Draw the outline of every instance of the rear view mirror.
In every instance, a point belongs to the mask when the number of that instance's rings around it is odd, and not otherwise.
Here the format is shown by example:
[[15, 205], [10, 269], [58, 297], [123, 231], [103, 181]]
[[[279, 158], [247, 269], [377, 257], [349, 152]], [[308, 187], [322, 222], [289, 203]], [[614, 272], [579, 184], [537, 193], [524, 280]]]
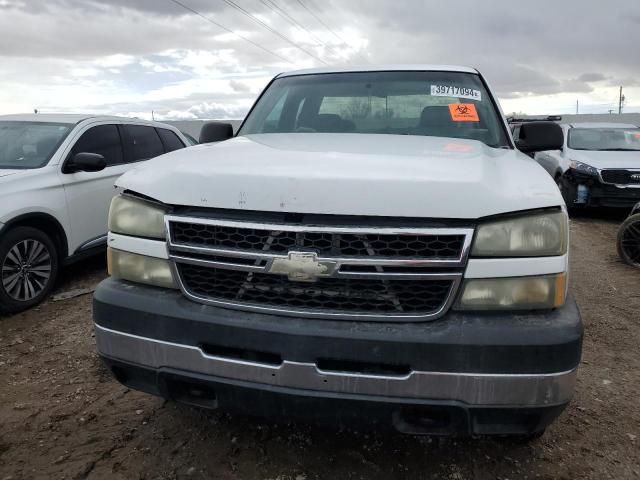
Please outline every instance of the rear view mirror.
[[233, 137], [233, 128], [231, 124], [220, 122], [208, 122], [203, 125], [200, 133], [199, 144], [223, 141]]
[[100, 171], [106, 168], [106, 160], [102, 155], [94, 153], [84, 152], [79, 152], [65, 165], [64, 173], [72, 173], [80, 171], [91, 172], [95, 172]]
[[560, 150], [563, 146], [564, 138], [562, 128], [555, 122], [542, 121], [538, 122], [523, 123], [520, 127], [519, 136], [515, 140], [517, 149], [525, 153], [531, 153], [550, 150]]

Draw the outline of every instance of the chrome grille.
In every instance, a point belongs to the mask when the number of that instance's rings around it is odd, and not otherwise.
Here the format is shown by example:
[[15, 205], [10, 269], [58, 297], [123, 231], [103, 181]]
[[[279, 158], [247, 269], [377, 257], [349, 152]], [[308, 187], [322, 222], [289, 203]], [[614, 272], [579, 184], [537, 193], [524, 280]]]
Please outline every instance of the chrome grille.
[[370, 251], [376, 256], [432, 258], [459, 258], [465, 239], [465, 235], [448, 235], [366, 234], [357, 235], [346, 233], [318, 232], [302, 232], [245, 228], [184, 222], [171, 222], [171, 240], [177, 244], [183, 244], [253, 251], [287, 252], [293, 248], [312, 249], [322, 256], [371, 256]]
[[204, 303], [252, 311], [314, 317], [391, 321], [433, 319], [446, 312], [454, 298], [460, 282], [473, 232], [473, 228], [439, 228], [335, 227], [323, 225], [273, 224], [170, 215], [166, 217], [169, 253], [183, 293], [190, 299]]
[[345, 278], [324, 278], [313, 283], [291, 282], [284, 276], [253, 272], [248, 274], [241, 271], [182, 264], [178, 268], [180, 276], [191, 292], [204, 298], [220, 298], [228, 301], [267, 306], [280, 309], [316, 309], [324, 311], [340, 311], [355, 314], [384, 314], [421, 313], [437, 311], [445, 302], [454, 280], [388, 280]]

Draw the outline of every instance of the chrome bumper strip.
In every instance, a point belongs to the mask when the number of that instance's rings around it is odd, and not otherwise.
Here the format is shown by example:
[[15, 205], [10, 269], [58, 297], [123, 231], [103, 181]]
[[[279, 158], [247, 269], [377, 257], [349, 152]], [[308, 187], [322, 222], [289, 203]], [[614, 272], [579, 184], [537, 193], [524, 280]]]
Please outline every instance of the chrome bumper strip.
[[99, 352], [106, 357], [155, 369], [167, 367], [194, 373], [267, 385], [322, 392], [418, 399], [457, 401], [476, 406], [508, 406], [527, 407], [560, 405], [568, 402], [572, 396], [577, 370], [548, 374], [486, 374], [413, 371], [406, 375], [391, 376], [320, 370], [315, 364], [284, 360], [280, 365], [266, 364], [208, 355], [197, 347], [167, 342], [116, 331], [95, 325], [96, 339]]

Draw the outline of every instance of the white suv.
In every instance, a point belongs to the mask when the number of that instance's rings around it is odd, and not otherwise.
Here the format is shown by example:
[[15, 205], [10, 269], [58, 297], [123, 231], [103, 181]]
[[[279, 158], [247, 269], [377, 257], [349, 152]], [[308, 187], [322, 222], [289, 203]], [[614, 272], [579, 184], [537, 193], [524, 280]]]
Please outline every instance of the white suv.
[[617, 123], [575, 123], [562, 125], [565, 140], [561, 149], [535, 153], [535, 159], [556, 181], [568, 207], [617, 207], [631, 209], [640, 199], [640, 128], [634, 125]]
[[60, 266], [98, 251], [106, 245], [108, 209], [111, 199], [117, 192], [114, 187], [115, 180], [139, 162], [187, 146], [187, 141], [176, 128], [163, 124], [135, 119], [99, 116], [50, 114], [0, 116], [0, 313], [13, 313], [37, 304], [46, 296], [54, 284]]

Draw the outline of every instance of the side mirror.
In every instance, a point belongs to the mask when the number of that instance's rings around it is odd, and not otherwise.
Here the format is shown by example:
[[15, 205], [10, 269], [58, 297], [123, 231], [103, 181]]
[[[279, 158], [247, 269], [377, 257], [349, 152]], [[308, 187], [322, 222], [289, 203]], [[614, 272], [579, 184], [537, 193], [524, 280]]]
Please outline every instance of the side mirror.
[[95, 172], [100, 171], [106, 168], [106, 160], [102, 155], [94, 153], [84, 152], [80, 152], [73, 156], [71, 160], [67, 162], [64, 169], [64, 173], [72, 173], [80, 171], [91, 172]]
[[515, 140], [517, 148], [524, 153], [532, 153], [549, 150], [559, 150], [563, 148], [564, 138], [562, 128], [555, 122], [542, 121], [538, 122], [523, 123], [520, 128], [519, 137]]
[[200, 144], [207, 143], [218, 142], [226, 140], [233, 137], [233, 128], [231, 124], [220, 122], [208, 122], [203, 125], [200, 133], [199, 142]]

